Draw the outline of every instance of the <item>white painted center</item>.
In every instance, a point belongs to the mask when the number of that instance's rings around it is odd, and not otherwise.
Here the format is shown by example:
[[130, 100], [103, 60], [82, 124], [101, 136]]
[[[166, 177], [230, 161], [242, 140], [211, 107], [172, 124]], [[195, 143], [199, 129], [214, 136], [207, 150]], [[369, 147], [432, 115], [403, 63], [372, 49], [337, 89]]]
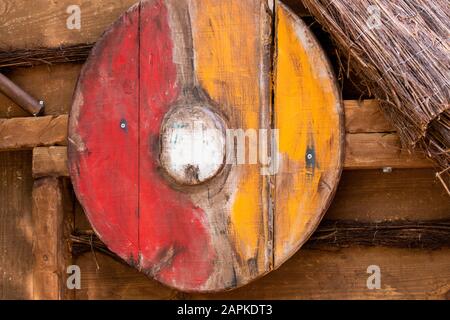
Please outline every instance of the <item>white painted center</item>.
[[226, 143], [225, 126], [223, 120], [215, 113], [206, 107], [196, 106], [183, 106], [176, 109], [168, 115], [164, 122], [161, 132], [161, 152], [160, 159], [162, 165], [169, 175], [181, 184], [194, 185], [202, 183], [218, 174], [224, 165], [226, 148]]

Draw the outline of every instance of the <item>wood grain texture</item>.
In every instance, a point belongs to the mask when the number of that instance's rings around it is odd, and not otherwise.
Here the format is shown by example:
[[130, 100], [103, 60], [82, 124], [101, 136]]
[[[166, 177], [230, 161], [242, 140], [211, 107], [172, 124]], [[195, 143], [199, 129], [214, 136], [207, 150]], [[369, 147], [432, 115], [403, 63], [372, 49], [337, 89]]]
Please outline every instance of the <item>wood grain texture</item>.
[[177, 291], [162, 285], [155, 280], [150, 279], [144, 274], [139, 271], [109, 257], [100, 253], [96, 253], [95, 257], [91, 252], [75, 259], [75, 263], [82, 269], [81, 280], [82, 285], [81, 290], [77, 290], [75, 298], [80, 300], [91, 299], [89, 300], [102, 299], [106, 300], [111, 299], [135, 299], [139, 300], [154, 299], [164, 299], [171, 300], [177, 297]]
[[[96, 269], [95, 258], [89, 252], [76, 260], [86, 270], [83, 276], [84, 287], [77, 293], [76, 299], [206, 299], [444, 299], [448, 299], [450, 288], [450, 262], [448, 258], [450, 249], [429, 250], [409, 249], [353, 247], [338, 249], [323, 247], [319, 249], [302, 249], [281, 267], [265, 277], [242, 288], [225, 293], [202, 295], [181, 293], [159, 286], [157, 282], [149, 280], [141, 274], [123, 264], [101, 254], [96, 254], [101, 269]], [[374, 264], [379, 265], [381, 269], [381, 290], [368, 290], [366, 284], [368, 276], [367, 267]]]
[[63, 200], [62, 185], [58, 178], [42, 178], [34, 182], [32, 198], [33, 204], [33, 254], [34, 258], [33, 275], [33, 299], [44, 300], [57, 300], [62, 299], [66, 284], [64, 278], [66, 266], [64, 259], [64, 251], [69, 251], [65, 248], [70, 244], [63, 240], [64, 220]]
[[[330, 220], [324, 219], [305, 244], [304, 248], [314, 249], [323, 247], [344, 248], [351, 246], [385, 247], [417, 249], [433, 249], [450, 248], [450, 219], [442, 220], [410, 221], [403, 220], [375, 222], [361, 222], [353, 220]], [[82, 255], [87, 252], [98, 251], [120, 261], [120, 258], [108, 249], [105, 244], [101, 242], [92, 230], [77, 230], [70, 237], [72, 244], [72, 252], [75, 257]]]
[[32, 299], [33, 295], [33, 279], [32, 274], [33, 266], [32, 243], [33, 234], [31, 197], [33, 181], [31, 174], [31, 151], [16, 151], [14, 152], [6, 152], [0, 153], [0, 266], [0, 299]]
[[344, 171], [334, 200], [324, 218], [334, 220], [354, 220], [364, 222], [379, 222], [389, 220], [405, 220], [416, 221], [450, 219], [450, 203], [448, 196], [435, 176], [435, 171], [431, 169], [406, 169], [394, 170], [390, 173], [385, 173], [381, 170], [372, 170]]
[[360, 101], [356, 100], [344, 100], [345, 114], [345, 123], [346, 133], [391, 133], [396, 131], [392, 125], [384, 115], [379, 105], [379, 101], [375, 100], [364, 100]]
[[39, 146], [66, 145], [67, 143], [67, 121], [68, 117], [63, 115], [54, 117], [50, 116], [34, 118], [24, 118], [0, 119], [0, 151], [27, 149], [33, 148]]
[[365, 169], [382, 168], [381, 164], [385, 164], [389, 163], [388, 167], [397, 168], [427, 168], [435, 165], [422, 154], [417, 153], [413, 155], [412, 153], [402, 147], [400, 139], [398, 135], [394, 133], [361, 133], [357, 134], [346, 134], [346, 142], [345, 165], [347, 169]]
[[33, 149], [33, 154], [32, 167], [33, 177], [37, 178], [49, 176], [58, 177], [68, 177], [69, 175], [68, 165], [67, 158], [67, 147], [38, 147]]
[[274, 108], [275, 128], [279, 129], [280, 170], [275, 177], [276, 184], [274, 222], [274, 247], [275, 267], [279, 267], [285, 260], [298, 250], [314, 231], [328, 207], [336, 189], [343, 166], [344, 144], [344, 127], [343, 108], [331, 68], [324, 53], [313, 35], [302, 21], [283, 5], [279, 4], [277, 8], [277, 38], [275, 76], [275, 104]]
[[[0, 12], [2, 12], [0, 19], [0, 34], [2, 34], [2, 38], [0, 42], [0, 48], [4, 49], [19, 48], [48, 47], [57, 47], [63, 44], [70, 44], [95, 42], [108, 26], [112, 23], [124, 12], [137, 1], [133, 0], [118, 0], [95, 1], [83, 0], [74, 2], [69, 0], [51, 2], [44, 0], [26, 1], [0, 0]], [[67, 11], [68, 6], [75, 5], [79, 5], [81, 12], [81, 26], [80, 30], [67, 28], [67, 20], [70, 15]]]
[[[450, 258], [449, 260], [450, 249], [444, 249], [428, 251], [424, 250], [400, 249], [384, 248], [350, 247], [345, 249], [336, 250], [323, 248], [319, 250], [302, 249], [281, 267], [264, 278], [241, 289], [215, 295], [199, 295], [189, 296], [194, 299], [357, 299], [447, 299], [450, 288]], [[379, 265], [381, 272], [381, 290], [368, 290], [366, 283], [369, 275], [366, 271], [369, 265]]]

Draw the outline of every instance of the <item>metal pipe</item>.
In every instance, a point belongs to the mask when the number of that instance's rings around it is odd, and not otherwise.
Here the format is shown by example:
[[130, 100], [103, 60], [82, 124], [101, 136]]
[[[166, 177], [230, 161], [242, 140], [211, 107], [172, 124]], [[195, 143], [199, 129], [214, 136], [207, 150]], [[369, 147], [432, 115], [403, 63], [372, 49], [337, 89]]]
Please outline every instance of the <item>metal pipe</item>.
[[2, 92], [22, 108], [30, 113], [35, 116], [39, 115], [43, 112], [44, 108], [44, 101], [39, 101], [34, 98], [14, 83], [2, 74], [0, 72], [0, 91]]

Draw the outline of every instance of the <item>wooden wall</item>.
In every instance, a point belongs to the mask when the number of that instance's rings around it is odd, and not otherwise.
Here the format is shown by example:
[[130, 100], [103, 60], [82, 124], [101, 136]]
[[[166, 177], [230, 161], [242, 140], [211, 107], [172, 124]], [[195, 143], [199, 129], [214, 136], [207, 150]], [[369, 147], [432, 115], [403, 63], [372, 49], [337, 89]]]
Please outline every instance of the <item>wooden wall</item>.
[[[71, 246], [70, 233], [90, 230], [90, 226], [74, 196], [64, 168], [64, 119], [59, 125], [50, 124], [41, 128], [26, 119], [27, 114], [6, 97], [0, 94], [0, 150], [0, 195], [0, 299], [25, 299], [38, 298], [61, 299], [199, 299], [221, 298], [284, 299], [406, 299], [410, 298], [437, 299], [450, 299], [450, 200], [435, 176], [433, 166], [416, 155], [410, 155], [400, 149], [395, 135], [374, 107], [367, 104], [347, 103], [347, 130], [351, 139], [346, 165], [334, 202], [324, 218], [321, 229], [329, 228], [329, 224], [344, 222], [357, 228], [345, 231], [349, 239], [363, 226], [387, 226], [393, 224], [402, 231], [391, 243], [379, 244], [377, 232], [368, 232], [366, 241], [326, 241], [315, 238], [279, 269], [248, 286], [230, 292], [212, 295], [184, 294], [165, 287], [110, 256], [103, 253], [88, 251], [80, 255], [69, 255]], [[0, 53], [14, 49], [33, 49], [39, 46], [51, 47], [95, 42], [108, 25], [135, 1], [61, 1], [49, 4], [47, 0], [23, 1], [0, 0]], [[50, 65], [42, 65], [31, 68], [5, 68], [0, 71], [47, 104], [46, 115], [59, 116], [69, 113], [72, 94], [81, 65], [69, 63]], [[79, 264], [82, 274], [81, 290], [69, 291], [65, 289], [65, 267], [71, 264]], [[68, 30], [65, 26], [67, 5], [79, 3], [82, 11], [82, 30]], [[367, 275], [366, 270], [369, 265], [377, 265], [381, 267], [382, 285], [381, 290], [368, 290], [366, 286]], [[369, 98], [365, 93], [357, 90], [350, 81], [344, 80], [344, 99]], [[429, 245], [430, 236], [421, 225], [426, 222], [441, 233], [438, 244]], [[315, 31], [335, 62], [335, 53], [325, 34], [314, 24]], [[418, 228], [417, 239], [404, 243], [399, 238], [410, 237], [413, 228]], [[288, 0], [302, 16], [307, 15], [296, 0]], [[11, 144], [11, 135], [23, 138], [22, 142]], [[395, 167], [391, 173], [383, 173], [383, 166]], [[39, 139], [27, 140], [30, 134], [36, 134]], [[61, 149], [48, 149], [52, 145], [62, 145]], [[53, 131], [50, 137], [41, 133]], [[13, 117], [18, 123], [10, 122]], [[40, 146], [45, 148], [31, 150]]]

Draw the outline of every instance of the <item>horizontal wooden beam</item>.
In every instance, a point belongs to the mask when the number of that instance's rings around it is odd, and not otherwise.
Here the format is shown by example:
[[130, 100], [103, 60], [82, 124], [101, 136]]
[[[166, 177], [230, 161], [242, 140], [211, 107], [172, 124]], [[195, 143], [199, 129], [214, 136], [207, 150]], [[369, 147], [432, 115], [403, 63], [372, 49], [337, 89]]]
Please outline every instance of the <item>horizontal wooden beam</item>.
[[[124, 12], [136, 2], [136, 0], [106, 0], [100, 1], [80, 0], [75, 2], [70, 0], [54, 1], [41, 0], [27, 1], [15, 1], [13, 5], [10, 1], [0, 0], [0, 8], [2, 12], [2, 19], [5, 23], [0, 23], [0, 32], [2, 38], [0, 49], [32, 49], [38, 46], [45, 47], [58, 47], [62, 45], [69, 45], [95, 42], [108, 27]], [[75, 24], [77, 18], [81, 24]]]
[[345, 114], [345, 127], [347, 133], [389, 133], [397, 131], [384, 115], [380, 107], [379, 100], [370, 100], [344, 100]]
[[[376, 100], [357, 101], [348, 99], [345, 103], [346, 120], [345, 125], [347, 134], [346, 138], [345, 169], [375, 169], [387, 167], [398, 168], [428, 168], [433, 167], [433, 163], [423, 155], [416, 153], [410, 153], [402, 148], [400, 140], [390, 124], [384, 117]], [[0, 119], [0, 151], [9, 150], [16, 150], [37, 148], [34, 152], [33, 172], [36, 177], [49, 176], [67, 176], [67, 157], [65, 148], [38, 148], [39, 147], [62, 146], [67, 145], [67, 129], [68, 115], [50, 116], [35, 118], [30, 117], [24, 118]]]
[[[0, 138], [0, 150], [5, 149], [7, 145], [16, 145], [16, 149], [31, 148], [43, 145], [40, 141], [34, 139], [39, 132], [46, 128], [44, 139], [52, 138], [51, 135], [55, 135], [53, 144], [60, 144], [62, 140], [66, 139], [67, 123], [67, 115], [51, 116], [35, 118], [28, 117], [22, 118], [0, 119], [0, 130], [5, 130], [0, 137], [7, 135], [9, 137], [4, 141]], [[384, 116], [377, 100], [365, 100], [361, 101], [353, 100], [344, 100], [345, 112], [345, 128], [347, 133], [392, 133], [396, 131]], [[28, 138], [21, 134], [22, 127], [28, 128], [32, 134]], [[48, 144], [52, 144], [52, 140], [42, 141]], [[56, 127], [51, 131], [46, 130], [51, 126]], [[9, 129], [1, 129], [3, 127]]]
[[[347, 134], [347, 142], [346, 155], [343, 169], [350, 170], [393, 168], [397, 169], [408, 168], [429, 168], [434, 165], [431, 161], [423, 157], [409, 154], [405, 151], [399, 148], [399, 137], [395, 134]], [[67, 167], [67, 147], [52, 147], [48, 148], [42, 147], [38, 147], [33, 150], [33, 176], [37, 177], [50, 176], [68, 176], [69, 174]]]
[[404, 168], [428, 168], [433, 166], [433, 163], [423, 155], [416, 153], [409, 153], [406, 149], [402, 148], [399, 136], [395, 133], [355, 133], [357, 134], [348, 133], [346, 136], [346, 144], [344, 168], [348, 170], [363, 169], [374, 169], [390, 167], [399, 169]]
[[24, 118], [0, 119], [0, 151], [4, 151], [30, 149], [41, 146], [66, 145], [67, 137], [67, 125], [68, 119], [67, 115], [62, 115], [60, 116], [30, 117]]
[[[257, 281], [238, 289], [216, 294], [199, 294], [179, 293], [152, 280], [140, 272], [101, 253], [87, 253], [77, 258], [75, 263], [82, 269], [81, 277], [82, 289], [76, 291], [76, 299], [191, 299], [251, 299], [255, 300], [268, 299], [383, 299], [448, 299], [450, 295], [449, 291], [450, 263], [449, 259], [450, 249], [430, 250], [416, 250], [387, 247], [365, 247], [352, 246], [345, 248], [301, 249], [288, 261], [283, 266]], [[368, 290], [367, 280], [370, 275], [366, 271], [371, 264], [381, 267], [381, 288], [377, 290]]]

